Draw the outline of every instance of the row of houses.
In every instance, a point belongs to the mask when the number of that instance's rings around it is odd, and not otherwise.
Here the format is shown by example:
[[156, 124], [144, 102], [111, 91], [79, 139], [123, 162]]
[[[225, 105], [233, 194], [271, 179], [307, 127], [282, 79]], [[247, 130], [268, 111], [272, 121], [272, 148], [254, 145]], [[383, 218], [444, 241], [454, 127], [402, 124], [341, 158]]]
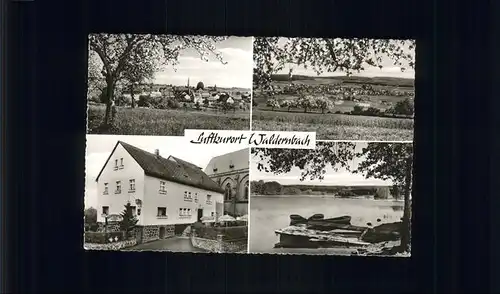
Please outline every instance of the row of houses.
[[131, 203], [133, 213], [138, 220], [138, 228], [137, 233], [142, 234], [140, 238], [146, 240], [169, 237], [169, 232], [174, 232], [176, 225], [188, 225], [199, 221], [210, 222], [215, 222], [219, 216], [228, 213], [234, 215], [244, 215], [248, 213], [249, 173], [248, 148], [213, 158], [208, 165], [205, 170], [185, 160], [172, 156], [162, 157], [157, 149], [152, 153], [133, 146], [122, 141], [118, 141], [108, 157], [96, 179], [98, 205], [101, 211], [98, 215], [98, 222], [104, 223], [108, 216], [121, 213], [127, 203]]

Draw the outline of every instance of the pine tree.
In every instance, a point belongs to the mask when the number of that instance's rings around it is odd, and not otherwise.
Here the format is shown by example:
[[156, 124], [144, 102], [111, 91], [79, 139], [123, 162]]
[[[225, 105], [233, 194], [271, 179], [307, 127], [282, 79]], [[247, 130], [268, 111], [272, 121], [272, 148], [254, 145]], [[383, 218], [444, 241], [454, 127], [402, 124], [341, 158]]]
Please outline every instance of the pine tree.
[[125, 232], [126, 232], [128, 237], [130, 231], [133, 229], [138, 221], [138, 219], [133, 215], [132, 208], [131, 204], [129, 202], [123, 207], [125, 207], [124, 211], [120, 214], [122, 218], [122, 219], [120, 223], [120, 229]]

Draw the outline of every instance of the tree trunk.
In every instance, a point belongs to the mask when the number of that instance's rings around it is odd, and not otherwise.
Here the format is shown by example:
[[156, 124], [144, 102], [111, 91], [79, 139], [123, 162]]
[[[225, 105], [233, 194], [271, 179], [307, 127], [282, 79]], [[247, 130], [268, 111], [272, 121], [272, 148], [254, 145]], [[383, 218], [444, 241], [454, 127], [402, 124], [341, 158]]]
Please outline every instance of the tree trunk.
[[114, 117], [113, 113], [114, 103], [114, 84], [111, 78], [107, 78], [106, 104], [106, 108], [104, 121], [104, 125], [107, 126], [111, 126], [113, 123]]
[[409, 249], [411, 238], [411, 201], [410, 201], [412, 181], [413, 172], [412, 167], [412, 161], [408, 159], [406, 166], [406, 174], [405, 178], [406, 178], [404, 189], [404, 203], [403, 226], [403, 230], [401, 236], [401, 249], [405, 251]]
[[135, 104], [134, 91], [134, 87], [132, 83], [130, 88], [131, 90], [131, 108], [135, 108]]
[[304, 108], [304, 113], [308, 112], [307, 111], [307, 108]]

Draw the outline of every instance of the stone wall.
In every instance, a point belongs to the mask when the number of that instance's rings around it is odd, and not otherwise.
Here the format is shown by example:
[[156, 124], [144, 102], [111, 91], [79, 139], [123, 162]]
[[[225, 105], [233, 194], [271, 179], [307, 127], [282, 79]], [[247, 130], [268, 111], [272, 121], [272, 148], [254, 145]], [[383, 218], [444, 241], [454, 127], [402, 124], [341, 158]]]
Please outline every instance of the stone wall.
[[222, 241], [221, 246], [221, 252], [230, 253], [241, 253], [239, 252], [247, 253], [247, 244], [246, 240], [242, 240], [244, 241], [232, 242], [228, 242]]
[[222, 236], [218, 236], [217, 240], [206, 239], [192, 236], [191, 239], [192, 245], [197, 248], [199, 248], [215, 253], [247, 253], [247, 244], [244, 240], [236, 242], [227, 242], [222, 240]]
[[144, 242], [148, 242], [159, 239], [159, 226], [145, 226], [144, 225], [142, 234], [143, 232], [142, 241]]
[[168, 225], [166, 226], [165, 227], [165, 234], [164, 238], [168, 238], [176, 236], [175, 235], [175, 226], [173, 225]]
[[194, 247], [206, 250], [210, 252], [219, 253], [220, 251], [220, 244], [217, 240], [213, 240], [195, 237], [191, 237], [191, 242]]
[[138, 240], [140, 239], [140, 235], [142, 232], [142, 243], [150, 242], [152, 241], [159, 240], [160, 238], [160, 227], [164, 227], [165, 229], [165, 233], [163, 238], [169, 238], [175, 236], [175, 229], [174, 225], [154, 225], [150, 226], [141, 226], [136, 228], [136, 239]]
[[[112, 224], [108, 224], [107, 229], [108, 232], [116, 232], [120, 231], [120, 225], [118, 223], [114, 223]], [[98, 222], [98, 227], [97, 232], [104, 232], [105, 230], [105, 228], [104, 223], [100, 222], [99, 224]]]
[[137, 240], [133, 239], [131, 240], [121, 241], [113, 243], [104, 244], [86, 243], [84, 245], [84, 249], [89, 250], [118, 250], [136, 245], [137, 244]]

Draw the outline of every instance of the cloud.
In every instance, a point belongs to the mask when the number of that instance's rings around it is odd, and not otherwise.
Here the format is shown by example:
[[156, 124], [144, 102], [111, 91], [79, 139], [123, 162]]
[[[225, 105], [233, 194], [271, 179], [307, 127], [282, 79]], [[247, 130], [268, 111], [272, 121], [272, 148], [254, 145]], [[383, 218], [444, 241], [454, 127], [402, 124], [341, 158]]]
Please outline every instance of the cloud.
[[252, 64], [253, 60], [253, 58], [252, 51], [242, 49], [238, 48], [222, 48], [218, 50], [223, 54], [223, 58], [232, 60], [233, 59], [246, 62]]
[[[216, 85], [220, 87], [235, 87], [252, 88], [252, 82], [253, 60], [251, 46], [252, 38], [245, 38], [234, 42], [227, 43], [226, 46], [218, 49], [222, 53], [225, 64], [211, 56], [209, 61], [205, 61], [191, 51], [184, 52], [178, 59], [179, 65], [175, 66], [176, 70], [171, 66], [166, 67], [156, 74], [154, 82], [162, 84], [186, 85], [188, 77], [193, 85], [201, 80], [207, 86], [211, 86]], [[237, 46], [239, 47], [229, 47], [229, 45]]]

